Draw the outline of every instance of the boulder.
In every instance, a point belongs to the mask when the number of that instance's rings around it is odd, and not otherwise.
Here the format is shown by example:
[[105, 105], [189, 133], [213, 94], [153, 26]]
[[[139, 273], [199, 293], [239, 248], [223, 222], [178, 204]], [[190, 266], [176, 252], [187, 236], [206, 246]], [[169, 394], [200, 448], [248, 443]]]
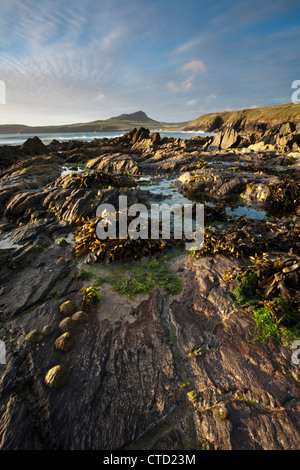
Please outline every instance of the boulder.
[[184, 172], [183, 174], [179, 176], [177, 180], [184, 184], [190, 183], [194, 178], [192, 176], [190, 172]]
[[152, 141], [155, 145], [159, 145], [160, 143], [161, 137], [160, 139], [160, 134], [156, 132], [154, 133], [150, 136], [150, 137]]
[[220, 149], [221, 144], [222, 140], [223, 134], [222, 132], [218, 132], [214, 137], [212, 141], [208, 147], [208, 150], [216, 150]]
[[33, 155], [38, 155], [46, 152], [47, 148], [40, 139], [36, 136], [35, 137], [27, 139], [24, 144], [20, 147], [20, 151], [21, 150], [28, 154]]
[[250, 150], [254, 151], [254, 152], [270, 150], [268, 151], [274, 151], [276, 150], [274, 146], [275, 145], [267, 144], [263, 141], [260, 141], [254, 144], [252, 144], [247, 148]]
[[117, 174], [124, 173], [132, 175], [135, 175], [139, 173], [139, 169], [138, 165], [134, 159], [131, 156], [118, 153], [114, 154], [104, 155], [88, 161], [86, 165], [87, 168], [94, 169], [97, 171], [104, 171], [109, 173], [113, 173]]
[[135, 144], [135, 143], [148, 138], [150, 133], [150, 131], [149, 130], [142, 127], [133, 134], [131, 140], [130, 144]]
[[220, 144], [220, 148], [223, 149], [228, 149], [236, 147], [240, 144], [241, 140], [241, 138], [236, 130], [232, 128], [229, 128], [225, 130], [223, 137]]
[[294, 129], [294, 126], [290, 123], [289, 122], [282, 124], [282, 126], [280, 128], [278, 133], [281, 135], [287, 135], [292, 133]]
[[229, 197], [233, 195], [234, 194], [240, 194], [241, 192], [244, 188], [246, 184], [246, 180], [245, 179], [240, 177], [236, 177], [231, 179], [223, 184], [222, 185], [222, 186], [218, 188], [215, 195], [218, 197]]

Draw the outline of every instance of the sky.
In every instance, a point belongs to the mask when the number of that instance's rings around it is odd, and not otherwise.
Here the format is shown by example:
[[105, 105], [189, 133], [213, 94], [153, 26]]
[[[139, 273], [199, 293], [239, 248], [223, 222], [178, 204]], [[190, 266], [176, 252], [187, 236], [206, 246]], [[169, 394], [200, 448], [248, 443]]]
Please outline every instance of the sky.
[[70, 0], [66, 3], [59, 0], [0, 0], [0, 124], [54, 125], [92, 121], [142, 110], [153, 119], [166, 122], [190, 121], [205, 113], [281, 104], [291, 102], [292, 82], [300, 78], [300, 0]]

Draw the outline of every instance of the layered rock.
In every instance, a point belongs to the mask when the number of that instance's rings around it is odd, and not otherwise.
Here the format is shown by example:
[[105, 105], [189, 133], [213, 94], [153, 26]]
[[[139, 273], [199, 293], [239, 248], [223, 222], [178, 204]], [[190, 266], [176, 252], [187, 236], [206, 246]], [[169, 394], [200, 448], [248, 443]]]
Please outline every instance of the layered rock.
[[[168, 269], [182, 280], [183, 288], [179, 294], [169, 295], [160, 287], [129, 298], [109, 284], [124, 273], [124, 267], [110, 273], [109, 267], [100, 264], [89, 267], [74, 257], [72, 241], [78, 218], [92, 216], [100, 202], [112, 203], [117, 207], [119, 195], [128, 195], [128, 204], [148, 199], [147, 193], [137, 188], [134, 176], [143, 174], [178, 178], [178, 190], [201, 199], [211, 198], [213, 204], [206, 213], [206, 223], [216, 222], [236, 223], [225, 216], [225, 206], [233, 199], [267, 206], [272, 199], [280, 205], [284, 184], [293, 191], [295, 215], [299, 198], [297, 192], [298, 170], [296, 158], [280, 152], [279, 143], [274, 140], [264, 141], [264, 145], [273, 145], [275, 150], [258, 152], [248, 147], [256, 141], [255, 135], [242, 140], [235, 130], [222, 131], [218, 136], [197, 137], [186, 141], [179, 139], [163, 139], [144, 130], [135, 130], [125, 136], [110, 141], [97, 139], [90, 143], [53, 143], [50, 154], [35, 140], [26, 144], [27, 150], [36, 143], [41, 155], [22, 159], [3, 172], [0, 179], [3, 216], [0, 228], [15, 246], [0, 252], [0, 339], [6, 342], [7, 364], [0, 366], [0, 449], [106, 450], [267, 449], [299, 449], [300, 369], [292, 360], [293, 350], [270, 337], [264, 342], [254, 341], [256, 324], [252, 312], [234, 304], [230, 284], [224, 279], [226, 269], [250, 264], [248, 259], [209, 253], [198, 259], [180, 252], [169, 260]], [[276, 248], [297, 251], [298, 226], [295, 219], [270, 226], [264, 247], [272, 242]], [[89, 286], [99, 289], [102, 298], [98, 304], [87, 304], [81, 289]], [[280, 129], [280, 137], [269, 134], [268, 139], [296, 136], [300, 130], [287, 125]], [[75, 166], [74, 174], [60, 175], [66, 161]], [[255, 240], [265, 239], [260, 225], [255, 232]], [[252, 233], [245, 224], [245, 240], [251, 240]], [[210, 227], [212, 247], [216, 229]]]

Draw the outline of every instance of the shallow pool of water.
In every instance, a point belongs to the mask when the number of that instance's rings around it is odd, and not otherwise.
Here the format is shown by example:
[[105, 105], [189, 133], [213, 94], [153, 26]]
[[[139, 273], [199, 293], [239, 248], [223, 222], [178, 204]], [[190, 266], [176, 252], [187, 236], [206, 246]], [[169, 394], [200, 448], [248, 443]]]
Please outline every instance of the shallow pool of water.
[[238, 217], [245, 216], [248, 218], [252, 219], [259, 220], [263, 218], [266, 218], [266, 213], [264, 210], [251, 207], [243, 206], [239, 206], [235, 208], [226, 207], [225, 211], [226, 211], [227, 215], [234, 217]]
[[6, 238], [7, 239], [0, 240], [0, 250], [3, 249], [1, 250], [13, 249], [17, 249], [22, 248], [22, 245], [15, 244], [10, 241], [10, 240]]

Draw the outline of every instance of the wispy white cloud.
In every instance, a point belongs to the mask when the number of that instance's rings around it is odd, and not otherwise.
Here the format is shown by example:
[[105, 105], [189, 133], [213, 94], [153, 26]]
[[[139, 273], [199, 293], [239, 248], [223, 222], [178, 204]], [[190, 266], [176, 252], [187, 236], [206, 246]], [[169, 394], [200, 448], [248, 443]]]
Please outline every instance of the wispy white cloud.
[[198, 37], [196, 38], [195, 38], [185, 42], [179, 46], [176, 47], [171, 53], [171, 54], [175, 56], [178, 55], [185, 55], [189, 53], [189, 52], [193, 52], [197, 47], [198, 49], [203, 39], [204, 38]]
[[192, 89], [196, 80], [197, 76], [207, 73], [207, 68], [205, 64], [202, 60], [196, 60], [194, 59], [181, 66], [179, 70], [180, 74], [184, 74], [189, 73], [186, 79], [178, 81], [178, 84], [173, 81], [169, 81], [167, 84], [167, 88], [169, 92], [174, 93], [186, 92]]
[[197, 75], [199, 73], [205, 73], [207, 72], [207, 68], [203, 61], [201, 60], [193, 60], [187, 63], [181, 68], [182, 72], [190, 72], [192, 75], [193, 76]]
[[198, 102], [197, 100], [193, 99], [188, 101], [185, 103], [185, 106], [190, 107], [195, 106]]
[[[189, 119], [189, 113], [208, 112], [216, 105], [221, 111], [229, 102], [238, 107], [240, 103], [249, 106], [284, 97], [289, 98], [291, 81], [296, 78], [299, 50], [299, 27], [292, 12], [299, 4], [299, 0], [246, 0], [241, 3], [237, 0], [226, 0], [219, 2], [191, 1], [188, 9], [183, 0], [174, 1], [120, 0], [72, 0], [66, 4], [60, 0], [0, 0], [0, 79], [5, 81], [7, 90], [7, 104], [1, 108], [0, 122], [19, 121], [26, 110], [33, 116], [64, 116], [69, 113], [69, 121], [82, 113], [82, 120], [88, 120], [92, 115], [97, 118], [143, 109], [150, 109], [150, 116], [161, 120], [174, 114], [172, 121]], [[270, 18], [276, 18], [276, 28], [270, 24]]]

